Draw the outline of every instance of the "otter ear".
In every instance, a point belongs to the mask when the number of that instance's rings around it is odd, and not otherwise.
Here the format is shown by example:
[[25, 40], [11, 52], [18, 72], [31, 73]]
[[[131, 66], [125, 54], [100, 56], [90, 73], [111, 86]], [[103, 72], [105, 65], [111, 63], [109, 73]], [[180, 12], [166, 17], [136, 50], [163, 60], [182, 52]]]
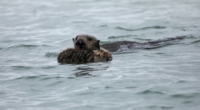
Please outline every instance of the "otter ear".
[[99, 48], [100, 50], [100, 40], [97, 40], [95, 44], [98, 50]]
[[72, 38], [72, 39], [74, 43], [74, 38]]

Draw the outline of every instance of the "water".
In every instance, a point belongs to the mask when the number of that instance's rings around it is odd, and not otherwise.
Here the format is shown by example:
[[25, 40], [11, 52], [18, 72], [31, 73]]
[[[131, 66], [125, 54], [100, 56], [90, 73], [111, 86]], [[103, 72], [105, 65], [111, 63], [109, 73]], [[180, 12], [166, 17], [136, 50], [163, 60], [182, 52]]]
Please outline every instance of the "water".
[[[0, 0], [0, 86], [0, 110], [41, 110], [45, 109], [52, 110], [144, 110], [200, 110], [200, 76], [199, 72], [200, 58], [200, 0], [195, 0], [188, 1], [184, 0], [164, 0], [160, 1], [154, 0], [125, 0], [121, 1], [111, 0], [50, 0], [33, 0], [35, 1], [19, 0], [12, 1], [4, 0]], [[86, 33], [96, 36], [102, 43], [114, 41], [127, 40], [142, 42], [183, 35], [190, 35], [185, 40], [181, 41], [176, 44], [157, 49], [149, 50], [138, 50], [117, 54], [113, 54], [113, 61], [96, 63], [59, 65], [56, 60], [58, 53], [68, 47], [73, 47], [72, 38], [78, 34]]]

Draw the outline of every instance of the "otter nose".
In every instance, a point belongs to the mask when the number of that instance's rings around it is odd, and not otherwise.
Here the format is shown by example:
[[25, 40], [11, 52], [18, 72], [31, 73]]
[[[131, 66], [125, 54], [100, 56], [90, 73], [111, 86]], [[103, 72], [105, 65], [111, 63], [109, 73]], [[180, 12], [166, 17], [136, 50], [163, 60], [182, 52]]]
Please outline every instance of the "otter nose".
[[82, 39], [78, 39], [80, 40], [77, 40], [76, 45], [84, 45], [84, 43]]

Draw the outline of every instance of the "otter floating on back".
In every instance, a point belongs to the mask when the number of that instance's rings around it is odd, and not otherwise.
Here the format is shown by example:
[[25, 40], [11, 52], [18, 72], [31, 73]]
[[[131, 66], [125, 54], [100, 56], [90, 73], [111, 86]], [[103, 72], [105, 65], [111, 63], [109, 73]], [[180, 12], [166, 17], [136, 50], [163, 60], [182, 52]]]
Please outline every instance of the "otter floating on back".
[[142, 43], [131, 41], [119, 41], [103, 44], [101, 46], [105, 49], [100, 48], [100, 41], [100, 40], [91, 35], [84, 34], [80, 35], [77, 35], [76, 38], [73, 38], [74, 48], [69, 48], [65, 50], [62, 51], [58, 56], [57, 61], [62, 64], [67, 63], [81, 63], [94, 62], [107, 61], [111, 61], [112, 59], [112, 55], [108, 52], [117, 52], [124, 51], [124, 49], [152, 49], [159, 48], [164, 46], [173, 44], [172, 40], [173, 41], [175, 41], [184, 39], [187, 36], [180, 36], [172, 38], [161, 39], [159, 40]]

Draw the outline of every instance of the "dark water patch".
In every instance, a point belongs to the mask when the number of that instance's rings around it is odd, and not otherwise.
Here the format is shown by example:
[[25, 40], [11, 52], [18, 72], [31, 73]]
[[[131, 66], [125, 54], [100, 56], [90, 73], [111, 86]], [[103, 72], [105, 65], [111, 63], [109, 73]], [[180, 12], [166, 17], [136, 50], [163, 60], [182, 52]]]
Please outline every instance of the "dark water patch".
[[80, 21], [76, 20], [78, 21], [72, 21], [72, 23], [77, 23], [75, 24], [82, 23], [88, 23], [88, 21], [84, 21], [78, 20]]
[[6, 92], [1, 92], [0, 90], [0, 95], [4, 95], [5, 93]]
[[161, 56], [167, 56], [165, 57], [170, 56], [172, 55], [169, 53], [164, 53], [160, 52], [158, 53], [154, 53]]
[[120, 36], [109, 36], [108, 39], [113, 39], [124, 38], [128, 38], [133, 37], [138, 35], [122, 35]]
[[96, 76], [92, 74], [87, 71], [79, 71], [81, 72], [77, 72], [73, 74], [77, 77], [84, 77], [82, 76], [88, 77], [86, 76], [92, 77], [96, 77]]
[[58, 53], [54, 52], [47, 52], [45, 55], [45, 57], [53, 57], [54, 58], [58, 56]]
[[78, 95], [90, 95], [95, 93], [93, 92], [86, 92], [77, 94]]
[[57, 81], [57, 82], [47, 85], [48, 86], [54, 86], [62, 83], [66, 81]]
[[112, 55], [116, 55], [127, 54], [137, 53], [139, 52], [135, 49], [130, 49], [132, 50], [125, 50], [116, 52], [112, 52]]
[[107, 25], [101, 25], [98, 27], [107, 27]]
[[98, 71], [99, 69], [98, 68], [94, 68], [86, 66], [79, 66], [81, 67], [77, 67], [74, 71], [78, 71], [76, 70], [81, 71], [79, 70], [84, 71]]
[[139, 87], [133, 86], [124, 87], [127, 89], [134, 89]]
[[40, 68], [44, 69], [51, 69], [56, 67], [54, 66], [47, 66], [43, 67]]
[[69, 77], [66, 78], [68, 79], [74, 79], [76, 77], [71, 76]]
[[28, 66], [10, 66], [12, 69], [17, 70], [28, 70], [33, 68], [29, 66]]
[[114, 87], [108, 86], [103, 87], [106, 89], [110, 89]]
[[181, 103], [186, 104], [188, 104], [194, 102], [192, 101], [184, 101]]
[[45, 80], [58, 79], [62, 79], [66, 77], [56, 76], [54, 77], [45, 77], [40, 79], [41, 81]]
[[166, 53], [157, 53], [155, 54], [163, 55]]
[[163, 110], [167, 110], [172, 109], [175, 107], [164, 106], [159, 107]]
[[47, 76], [45, 75], [39, 75], [35, 76], [24, 76], [16, 78], [15, 80], [22, 80], [20, 79], [29, 80], [33, 80], [38, 79], [44, 76]]
[[23, 44], [17, 44], [19, 45], [14, 45], [7, 47], [2, 48], [5, 49], [13, 49], [22, 48], [31, 49], [39, 47], [51, 47], [48, 45], [37, 45]]
[[171, 95], [171, 97], [176, 98], [186, 98], [187, 99], [196, 97], [200, 95], [200, 93], [193, 93], [189, 94], [177, 94]]
[[116, 27], [116, 29], [128, 31], [135, 31], [135, 29], [129, 29], [120, 27]]
[[188, 30], [184, 27], [173, 27], [174, 29], [178, 29], [184, 31]]
[[195, 44], [196, 44], [200, 43], [200, 39], [196, 40], [190, 43]]
[[128, 31], [138, 31], [142, 30], [155, 29], [165, 29], [167, 27], [161, 26], [149, 26], [151, 27], [147, 27], [135, 29], [131, 29], [120, 27], [116, 27], [115, 29], [123, 30]]
[[178, 83], [186, 83], [188, 81], [183, 80], [179, 80]]
[[151, 94], [158, 94], [163, 95], [164, 93], [157, 91], [147, 90], [143, 90], [145, 91], [138, 92], [138, 94], [144, 94], [142, 95]]
[[199, 35], [197, 35], [189, 34], [191, 35], [187, 35], [186, 39], [196, 39], [200, 37]]
[[185, 31], [189, 30], [193, 28], [194, 29], [195, 28], [199, 28], [196, 26], [191, 26], [187, 27], [173, 27], [174, 29], [178, 29], [184, 31]]
[[167, 106], [157, 106], [151, 105], [153, 106], [149, 106], [147, 107], [151, 109], [155, 109], [168, 110], [173, 109], [175, 107]]
[[142, 41], [151, 41], [153, 39], [147, 39], [141, 38], [137, 37], [139, 38], [134, 38], [134, 39]]

